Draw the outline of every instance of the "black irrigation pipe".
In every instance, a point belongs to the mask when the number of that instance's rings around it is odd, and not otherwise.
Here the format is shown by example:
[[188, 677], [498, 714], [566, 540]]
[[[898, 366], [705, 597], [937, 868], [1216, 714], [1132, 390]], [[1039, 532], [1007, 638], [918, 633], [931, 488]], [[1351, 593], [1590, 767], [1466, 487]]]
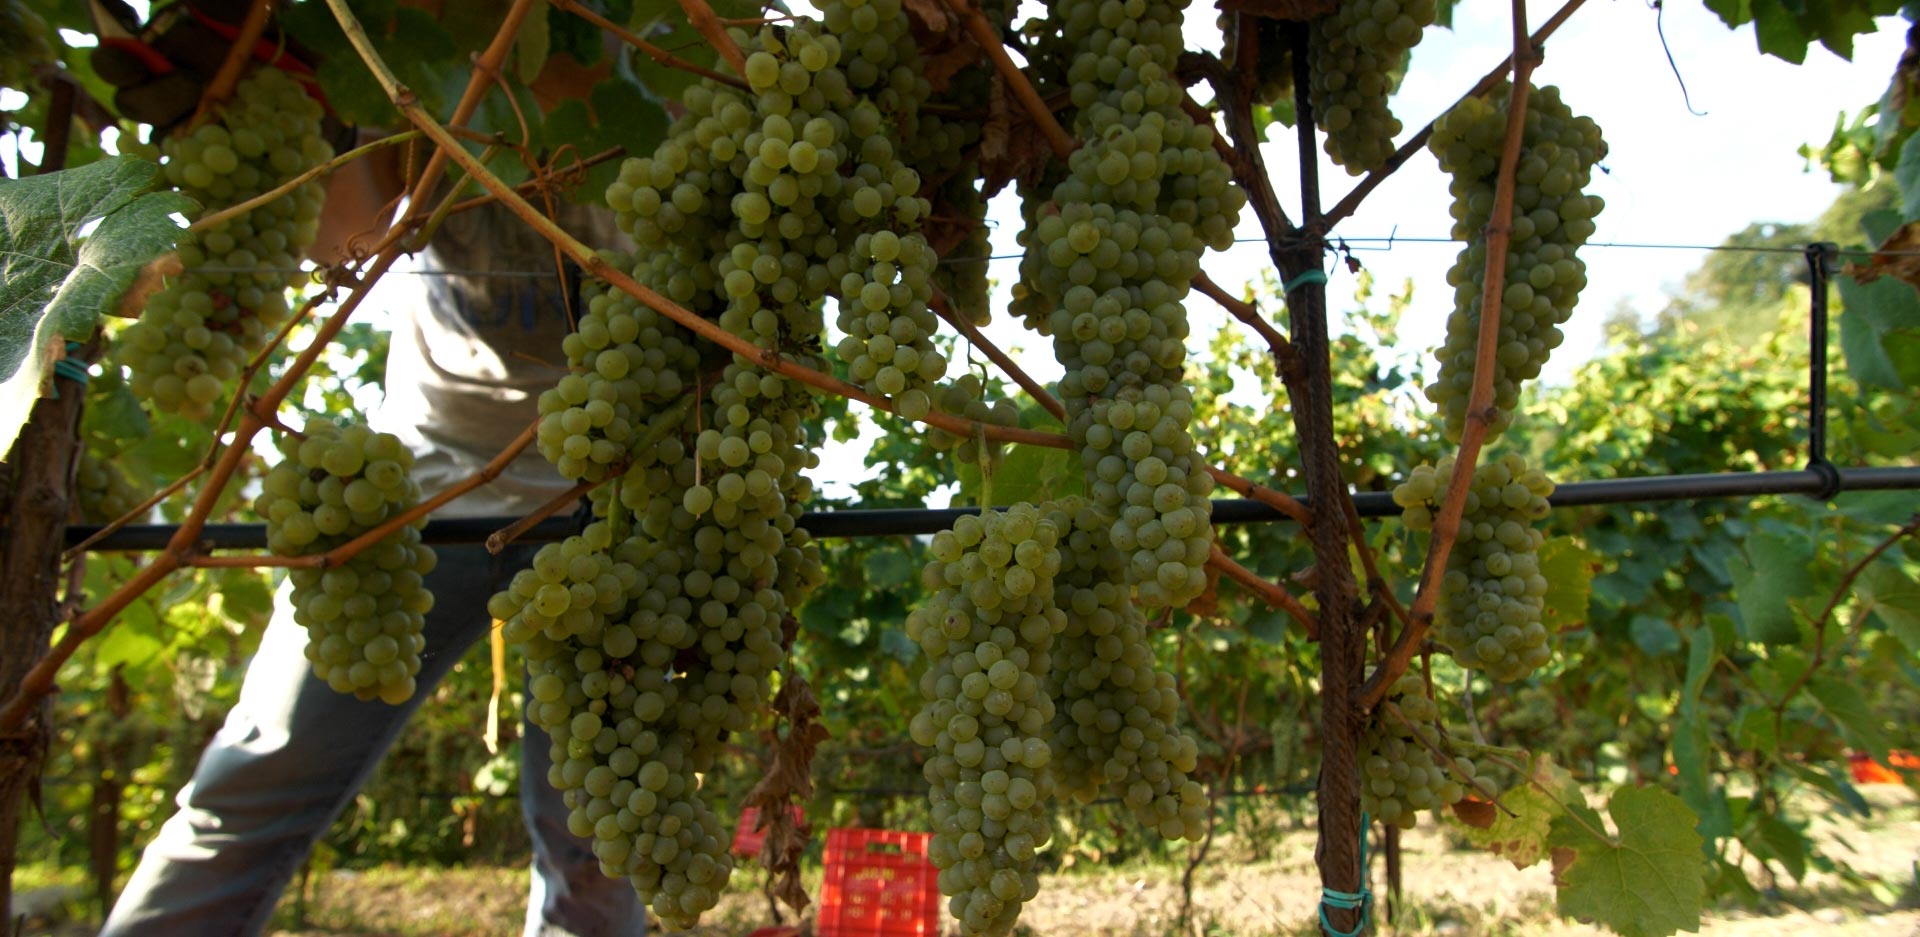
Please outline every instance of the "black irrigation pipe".
[[[1821, 461], [1825, 468], [1788, 471], [1652, 476], [1566, 483], [1557, 487], [1549, 502], [1556, 507], [1718, 499], [1797, 494], [1827, 500], [1846, 492], [1920, 489], [1920, 467], [1836, 468]], [[959, 516], [979, 513], [978, 508], [902, 509], [853, 509], [803, 514], [798, 524], [818, 538], [838, 538], [931, 534], [950, 527]], [[422, 533], [424, 542], [437, 545], [476, 544], [517, 519], [510, 516], [430, 521]], [[130, 525], [92, 545], [90, 551], [152, 551], [164, 549], [176, 525]], [[265, 549], [265, 529], [263, 524], [209, 524], [200, 541], [208, 550]], [[1214, 500], [1213, 521], [1220, 525], [1291, 522], [1287, 517], [1264, 504], [1249, 500]], [[555, 542], [577, 531], [578, 523], [571, 517], [549, 518], [518, 538], [525, 543]], [[1397, 516], [1401, 511], [1387, 492], [1360, 492], [1353, 497], [1361, 516], [1375, 518]], [[98, 530], [97, 526], [67, 526], [66, 546], [78, 544]]]

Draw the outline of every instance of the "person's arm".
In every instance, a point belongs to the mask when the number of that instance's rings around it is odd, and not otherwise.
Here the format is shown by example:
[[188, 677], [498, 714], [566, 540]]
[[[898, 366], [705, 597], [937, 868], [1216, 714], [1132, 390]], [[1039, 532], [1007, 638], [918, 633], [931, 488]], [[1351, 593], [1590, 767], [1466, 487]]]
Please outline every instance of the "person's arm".
[[403, 149], [390, 146], [338, 169], [328, 179], [326, 197], [317, 235], [307, 254], [316, 263], [326, 265], [339, 263], [350, 256], [348, 249], [352, 240], [382, 233], [390, 221], [395, 200], [403, 190], [400, 159]]

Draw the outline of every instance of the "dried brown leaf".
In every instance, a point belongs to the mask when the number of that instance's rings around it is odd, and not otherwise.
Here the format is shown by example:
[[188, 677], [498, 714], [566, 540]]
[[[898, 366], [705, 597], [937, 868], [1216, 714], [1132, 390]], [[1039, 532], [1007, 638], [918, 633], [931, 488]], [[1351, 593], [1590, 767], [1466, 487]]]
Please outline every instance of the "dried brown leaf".
[[996, 73], [988, 107], [988, 119], [983, 126], [981, 144], [982, 194], [989, 199], [1014, 180], [1035, 181], [1053, 155], [1045, 135], [1026, 111], [1012, 96], [1012, 91]]
[[952, 14], [945, 4], [937, 0], [904, 0], [904, 7], [909, 16], [912, 27], [917, 30], [923, 29], [934, 32], [945, 32], [952, 21]]
[[1498, 810], [1492, 803], [1478, 798], [1466, 798], [1453, 805], [1452, 809], [1456, 817], [1469, 826], [1482, 829], [1491, 827], [1498, 817]]
[[1894, 232], [1865, 263], [1854, 263], [1847, 266], [1844, 272], [1862, 283], [1869, 282], [1884, 275], [1890, 275], [1911, 285], [1920, 287], [1920, 222], [1909, 222]]
[[810, 828], [793, 804], [795, 799], [803, 801], [813, 796], [810, 766], [820, 744], [832, 735], [818, 720], [822, 710], [805, 680], [790, 671], [771, 704], [778, 720], [787, 723], [786, 734], [768, 733], [773, 744], [772, 758], [762, 778], [744, 798], [744, 805], [759, 810], [758, 828], [767, 832], [761, 850], [761, 860], [770, 873], [769, 892], [798, 913], [812, 903], [800, 879], [800, 864], [810, 839]]

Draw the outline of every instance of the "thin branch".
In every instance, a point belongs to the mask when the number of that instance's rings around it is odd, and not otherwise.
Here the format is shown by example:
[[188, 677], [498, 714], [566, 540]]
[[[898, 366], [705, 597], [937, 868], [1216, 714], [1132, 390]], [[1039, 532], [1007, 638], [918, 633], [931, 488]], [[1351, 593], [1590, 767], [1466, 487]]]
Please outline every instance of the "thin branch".
[[1276, 327], [1262, 316], [1255, 305], [1235, 297], [1213, 281], [1203, 270], [1193, 278], [1192, 284], [1200, 292], [1212, 299], [1227, 311], [1248, 326], [1266, 342], [1272, 354], [1284, 364], [1289, 361], [1294, 368], [1299, 366], [1298, 354], [1289, 341]]
[[691, 23], [702, 36], [721, 56], [736, 73], [745, 77], [745, 57], [738, 45], [727, 31], [726, 27], [706, 0], [680, 0], [681, 7], [687, 14]]
[[1853, 583], [1864, 570], [1895, 544], [1920, 529], [1920, 514], [1916, 514], [1906, 523], [1886, 537], [1864, 556], [1845, 571], [1815, 622], [1815, 650], [1809, 663], [1772, 706], [1776, 717], [1776, 737], [1786, 707], [1824, 661], [1827, 650], [1825, 638], [1827, 626], [1839, 604], [1851, 593]]
[[1042, 383], [1029, 375], [1012, 358], [999, 348], [972, 323], [952, 311], [944, 295], [936, 291], [929, 306], [938, 316], [950, 324], [991, 361], [1009, 376], [1045, 409], [1064, 425], [1068, 422], [1064, 406]]
[[[1389, 177], [1426, 145], [1434, 130], [1432, 121], [1418, 131], [1395, 151], [1381, 167], [1371, 172], [1323, 216], [1315, 231], [1322, 234], [1331, 230], [1337, 223], [1353, 214], [1364, 200]], [[1568, 0], [1530, 38], [1529, 46], [1537, 50], [1586, 0]], [[1493, 88], [1513, 69], [1514, 58], [1512, 53], [1461, 97], [1461, 101], [1482, 95]]]
[[1265, 579], [1226, 555], [1216, 541], [1211, 547], [1211, 552], [1207, 565], [1219, 571], [1230, 579], [1246, 588], [1271, 606], [1280, 608], [1301, 625], [1309, 638], [1317, 639], [1319, 632], [1318, 623], [1302, 604], [1278, 585]]
[[[724, 84], [744, 90], [750, 88], [743, 78], [698, 65], [678, 57], [624, 28], [575, 0], [548, 0], [554, 8], [576, 15], [618, 38], [663, 66], [688, 72]], [[723, 25], [745, 25], [740, 22], [723, 21]]]
[[418, 131], [407, 131], [382, 138], [350, 150], [293, 177], [271, 190], [198, 219], [188, 226], [189, 232], [199, 232], [215, 228], [236, 217], [241, 216], [290, 193], [310, 181], [329, 174], [353, 161], [384, 148], [408, 142], [421, 136]]
[[1510, 817], [1518, 816], [1499, 801], [1498, 795], [1486, 788], [1478, 778], [1465, 772], [1451, 755], [1441, 749], [1424, 735], [1416, 725], [1391, 701], [1380, 704], [1383, 710], [1407, 729], [1413, 739], [1430, 753], [1444, 762], [1449, 772], [1486, 798], [1492, 804]]
[[[530, 227], [557, 245], [582, 268], [584, 274], [604, 281], [700, 336], [770, 371], [825, 392], [852, 399], [887, 412], [898, 412], [892, 401], [782, 356], [777, 350], [757, 346], [640, 283], [577, 240], [519, 196], [454, 141], [439, 124], [397, 80], [343, 0], [328, 0], [350, 39], [398, 109], [440, 146], [440, 153], [448, 155]], [[1070, 436], [982, 423], [932, 411], [918, 421], [960, 436], [1065, 449], [1075, 448]]]
[[1481, 298], [1481, 318], [1467, 419], [1449, 483], [1434, 523], [1421, 580], [1405, 627], [1384, 661], [1360, 689], [1357, 701], [1363, 707], [1371, 707], [1383, 699], [1389, 687], [1403, 673], [1432, 624], [1447, 563], [1458, 534], [1479, 451], [1497, 412], [1493, 405], [1493, 375], [1497, 358], [1508, 243], [1511, 237], [1516, 168], [1523, 142], [1530, 75], [1542, 57], [1526, 33], [1525, 0], [1513, 0], [1514, 74], [1509, 96], [1506, 130], [1497, 177], [1494, 202], [1485, 232], [1486, 265]]
[[[22, 725], [38, 701], [53, 691], [58, 671], [86, 640], [104, 629], [128, 604], [194, 557], [195, 543], [234, 472], [248, 454], [250, 442], [263, 427], [250, 410], [245, 412], [232, 440], [209, 471], [209, 478], [163, 552], [68, 627], [62, 638], [21, 680], [12, 696], [0, 710], [0, 732], [9, 732]], [[270, 410], [277, 407], [303, 377], [379, 279], [401, 255], [400, 240], [408, 218], [388, 233], [366, 272], [359, 277], [354, 291], [319, 329], [313, 343], [298, 356], [261, 399]], [[482, 63], [496, 68], [510, 50], [519, 25], [537, 0], [516, 0], [482, 58]], [[487, 87], [484, 74], [472, 75], [452, 122], [462, 124], [469, 119]], [[413, 205], [424, 206], [424, 195], [436, 185], [445, 165], [444, 150], [437, 152], [420, 177]], [[335, 0], [335, 14], [345, 13], [344, 0]]]
[[1404, 629], [1408, 621], [1407, 610], [1400, 604], [1392, 583], [1380, 570], [1374, 551], [1366, 539], [1364, 526], [1353, 501], [1350, 497], [1345, 504], [1347, 525], [1350, 539], [1359, 555], [1368, 578], [1369, 589], [1388, 612], [1392, 614]]
[[1258, 501], [1286, 515], [1298, 523], [1306, 530], [1313, 526], [1313, 517], [1306, 505], [1287, 494], [1254, 482], [1215, 466], [1208, 466], [1207, 471], [1221, 484], [1250, 499]]
[[1060, 124], [1049, 107], [1037, 92], [1028, 78], [1012, 60], [998, 32], [982, 11], [967, 0], [946, 0], [947, 6], [957, 14], [973, 39], [984, 49], [998, 72], [1045, 137], [1056, 156], [1064, 159], [1076, 149], [1078, 144]]
[[611, 472], [599, 481], [582, 481], [572, 488], [553, 497], [532, 512], [504, 528], [489, 535], [485, 543], [488, 552], [496, 555], [512, 542], [542, 521], [566, 509], [604, 483], [619, 477], [619, 472]]
[[272, 13], [275, 0], [255, 0], [242, 22], [237, 34], [215, 74], [204, 90], [190, 124], [195, 127], [201, 124], [232, 95], [246, 67], [252, 60], [255, 47], [264, 32]]

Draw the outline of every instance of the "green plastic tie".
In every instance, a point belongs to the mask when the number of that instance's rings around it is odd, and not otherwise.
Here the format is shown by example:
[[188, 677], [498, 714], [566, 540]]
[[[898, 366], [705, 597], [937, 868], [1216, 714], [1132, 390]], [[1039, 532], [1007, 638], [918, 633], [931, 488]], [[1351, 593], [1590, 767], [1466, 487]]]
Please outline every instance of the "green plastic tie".
[[[64, 357], [54, 363], [54, 373], [56, 377], [63, 377], [78, 383], [84, 389], [89, 382], [90, 374], [86, 363], [75, 357]], [[83, 346], [79, 343], [70, 341], [66, 345], [66, 352], [69, 356], [77, 354]], [[49, 386], [49, 396], [54, 399], [59, 399], [57, 386]]]
[[1295, 289], [1310, 283], [1325, 284], [1329, 282], [1329, 278], [1323, 270], [1315, 268], [1304, 271], [1287, 282], [1283, 288], [1283, 296], [1290, 295]]
[[[1370, 815], [1363, 811], [1359, 837], [1359, 862], [1362, 884], [1359, 892], [1347, 892], [1323, 887], [1323, 896], [1319, 912], [1321, 928], [1334, 937], [1356, 937], [1367, 929], [1372, 897], [1370, 888], [1366, 883], [1368, 863], [1368, 840], [1367, 833], [1370, 826]], [[1343, 910], [1359, 909], [1361, 913], [1356, 926], [1351, 930], [1341, 930], [1334, 927], [1328, 917], [1327, 910], [1328, 906]], [[1323, 283], [1326, 277], [1320, 274]]]

